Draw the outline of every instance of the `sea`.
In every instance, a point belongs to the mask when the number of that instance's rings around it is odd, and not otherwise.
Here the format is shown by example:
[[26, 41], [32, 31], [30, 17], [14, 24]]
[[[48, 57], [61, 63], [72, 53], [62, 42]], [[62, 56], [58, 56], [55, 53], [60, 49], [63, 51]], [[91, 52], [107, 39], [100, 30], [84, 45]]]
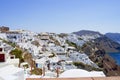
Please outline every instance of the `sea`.
[[109, 52], [111, 53], [107, 53], [116, 61], [117, 65], [120, 65], [120, 52], [115, 53], [117, 52]]

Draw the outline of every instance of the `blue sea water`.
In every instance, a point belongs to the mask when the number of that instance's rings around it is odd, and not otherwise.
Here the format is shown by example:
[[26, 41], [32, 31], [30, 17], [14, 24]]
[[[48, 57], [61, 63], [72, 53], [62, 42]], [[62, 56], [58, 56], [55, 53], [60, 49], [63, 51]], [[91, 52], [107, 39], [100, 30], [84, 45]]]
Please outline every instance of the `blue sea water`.
[[120, 52], [118, 53], [110, 52], [112, 53], [108, 53], [116, 62], [119, 66], [120, 64]]

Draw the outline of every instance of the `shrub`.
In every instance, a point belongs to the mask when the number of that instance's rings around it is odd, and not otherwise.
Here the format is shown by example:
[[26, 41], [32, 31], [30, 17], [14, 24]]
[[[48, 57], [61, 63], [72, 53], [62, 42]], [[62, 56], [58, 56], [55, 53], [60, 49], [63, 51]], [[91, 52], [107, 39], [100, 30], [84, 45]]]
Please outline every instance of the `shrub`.
[[30, 65], [26, 64], [24, 65], [23, 66], [23, 67], [28, 68], [30, 67], [28, 66]]
[[31, 70], [31, 74], [40, 75], [42, 75], [42, 69], [38, 68], [34, 68], [36, 69]]
[[78, 38], [78, 40], [84, 40], [82, 38]]
[[84, 68], [85, 68], [85, 64], [84, 64], [81, 62], [73, 62], [73, 64], [79, 68], [79, 67]]
[[11, 51], [10, 54], [15, 55], [15, 59], [16, 58], [22, 59], [22, 51], [17, 49], [15, 49]]
[[77, 48], [77, 45], [74, 43], [67, 40], [66, 39], [66, 43], [70, 46], [74, 46], [73, 47]]
[[15, 55], [15, 58], [19, 58], [20, 62], [20, 63], [24, 62], [24, 60], [22, 56], [22, 51], [18, 49], [15, 49], [10, 52], [11, 55]]
[[91, 70], [98, 71], [102, 71], [102, 69], [93, 67], [91, 65], [85, 64], [81, 62], [73, 62], [73, 65], [77, 66], [77, 68], [81, 68], [86, 70], [89, 71], [93, 71]]

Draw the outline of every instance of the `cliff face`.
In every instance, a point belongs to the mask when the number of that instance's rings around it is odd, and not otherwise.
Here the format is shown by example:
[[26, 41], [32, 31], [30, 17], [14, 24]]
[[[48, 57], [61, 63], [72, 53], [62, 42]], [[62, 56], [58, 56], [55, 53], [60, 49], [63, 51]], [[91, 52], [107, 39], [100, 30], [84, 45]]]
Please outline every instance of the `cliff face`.
[[116, 65], [116, 63], [110, 56], [105, 53], [110, 52], [120, 52], [120, 44], [119, 44], [116, 42], [110, 39], [104, 35], [101, 34], [97, 32], [92, 32], [90, 35], [90, 32], [86, 32], [85, 30], [84, 34], [82, 30], [82, 34], [79, 30], [79, 32], [74, 33], [80, 36], [86, 35], [95, 36], [96, 34], [101, 36], [94, 38], [96, 39], [89, 39], [81, 48], [81, 50], [87, 54], [92, 61], [96, 63], [99, 67], [103, 69], [104, 73], [108, 76], [120, 76], [120, 66]]
[[[103, 49], [107, 52], [120, 52], [120, 44], [118, 43], [114, 40], [115, 39], [117, 38], [118, 40], [118, 33], [115, 37], [114, 35], [116, 34], [113, 35], [109, 34], [104, 35], [100, 33], [95, 31], [81, 30], [82, 31], [74, 32], [73, 33], [82, 37], [84, 41], [85, 38], [89, 40], [85, 40], [89, 42], [87, 43], [93, 43], [91, 44], [95, 46], [99, 49]], [[113, 38], [114, 36], [114, 39], [113, 39]], [[120, 37], [120, 34], [119, 35]]]
[[102, 61], [103, 65], [104, 73], [108, 76], [120, 76], [120, 66], [116, 65], [115, 61], [108, 55], [105, 55], [103, 59], [103, 63]]
[[120, 44], [120, 33], [106, 33], [105, 35], [112, 40]]
[[94, 44], [97, 48], [102, 49], [103, 49], [107, 52], [120, 52], [120, 44], [117, 43], [111, 40], [105, 36], [103, 36], [94, 40], [96, 42]]
[[86, 47], [85, 45], [83, 49], [82, 47], [83, 52], [85, 52], [93, 62], [95, 62], [99, 67], [103, 69], [103, 70], [107, 77], [108, 76], [120, 76], [120, 66], [118, 66], [113, 58], [112, 58], [108, 55], [106, 53], [104, 49], [100, 49], [100, 47], [98, 50], [98, 47], [95, 51], [95, 49], [96, 48], [92, 47], [96, 45], [86, 45]]

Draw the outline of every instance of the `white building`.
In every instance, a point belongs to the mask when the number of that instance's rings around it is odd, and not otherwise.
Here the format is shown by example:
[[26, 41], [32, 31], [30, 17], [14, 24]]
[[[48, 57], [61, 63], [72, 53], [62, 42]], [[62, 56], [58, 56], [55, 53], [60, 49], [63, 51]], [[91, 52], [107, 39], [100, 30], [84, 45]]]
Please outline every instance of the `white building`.
[[0, 33], [0, 38], [6, 40], [7, 40], [7, 34], [5, 33]]
[[12, 65], [6, 65], [8, 64], [2, 65], [2, 68], [0, 63], [0, 80], [24, 80], [24, 70], [20, 68], [16, 67], [15, 67]]
[[15, 32], [12, 31], [11, 31], [4, 33], [0, 33], [0, 38], [1, 38], [8, 41], [13, 42], [17, 42], [15, 43], [20, 42], [21, 42], [22, 38], [22, 34], [18, 32], [14, 31]]
[[18, 32], [13, 31], [15, 32], [10, 31], [12, 32], [8, 32], [6, 33], [7, 39], [8, 41], [17, 43], [22, 41], [22, 34]]

